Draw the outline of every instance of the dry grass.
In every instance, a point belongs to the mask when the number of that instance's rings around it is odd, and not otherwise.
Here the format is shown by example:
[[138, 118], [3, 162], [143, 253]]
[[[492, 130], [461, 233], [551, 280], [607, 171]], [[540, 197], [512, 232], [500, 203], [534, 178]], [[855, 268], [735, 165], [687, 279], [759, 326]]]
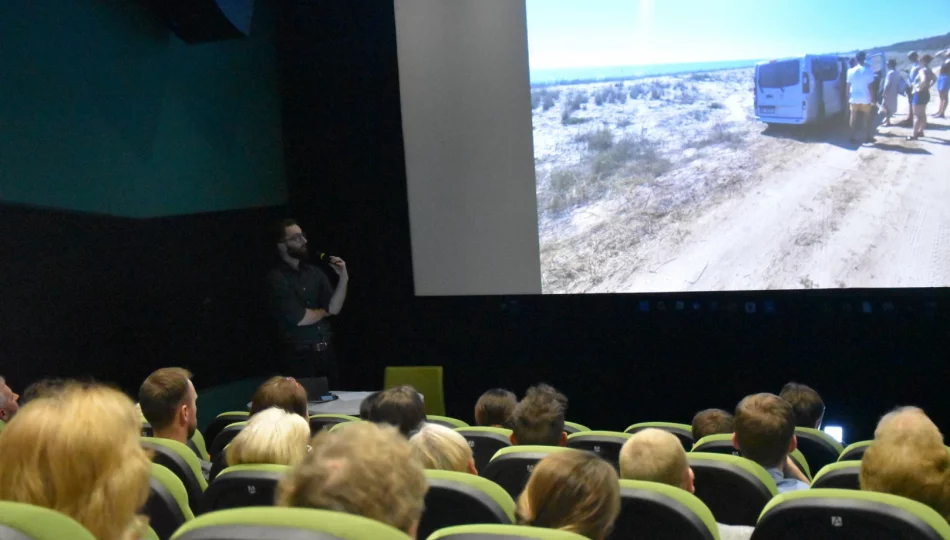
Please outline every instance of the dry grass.
[[605, 126], [598, 129], [579, 134], [574, 138], [575, 142], [586, 143], [588, 151], [593, 152], [603, 152], [608, 150], [614, 145], [614, 139], [612, 131]]

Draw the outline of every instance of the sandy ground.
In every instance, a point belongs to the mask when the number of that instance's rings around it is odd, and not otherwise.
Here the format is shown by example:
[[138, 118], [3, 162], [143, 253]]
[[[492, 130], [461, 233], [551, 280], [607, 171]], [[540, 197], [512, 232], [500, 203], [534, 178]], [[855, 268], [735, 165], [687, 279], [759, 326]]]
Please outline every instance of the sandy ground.
[[[814, 128], [769, 128], [751, 119], [752, 93], [746, 90], [748, 72], [739, 70], [715, 73], [715, 80], [698, 83], [705, 97], [698, 103], [667, 104], [663, 114], [636, 127], [661, 133], [662, 154], [669, 159], [670, 167], [657, 177], [626, 184], [561, 212], [539, 212], [544, 293], [702, 291], [855, 287], [932, 287], [950, 284], [950, 121], [931, 118], [926, 139], [905, 142], [909, 127], [880, 127], [876, 145], [858, 147], [848, 142], [848, 132], [842, 118]], [[545, 174], [579, 153], [555, 151], [558, 145], [549, 141], [549, 153], [538, 155], [539, 206], [546, 194]], [[725, 142], [697, 144], [712, 122], [729, 130]], [[722, 103], [713, 110], [720, 116], [693, 123], [695, 107], [708, 107], [709, 102]], [[903, 99], [896, 121], [906, 117], [907, 102]], [[932, 115], [938, 106], [935, 101], [927, 108]]]

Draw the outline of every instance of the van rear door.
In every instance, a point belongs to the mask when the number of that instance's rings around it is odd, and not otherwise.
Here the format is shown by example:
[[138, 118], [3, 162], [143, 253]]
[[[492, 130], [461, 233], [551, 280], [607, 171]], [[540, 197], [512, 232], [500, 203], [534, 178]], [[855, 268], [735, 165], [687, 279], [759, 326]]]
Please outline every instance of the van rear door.
[[804, 118], [802, 76], [804, 58], [798, 59], [782, 60], [759, 64], [756, 71], [756, 114], [763, 122], [790, 123], [804, 123]]

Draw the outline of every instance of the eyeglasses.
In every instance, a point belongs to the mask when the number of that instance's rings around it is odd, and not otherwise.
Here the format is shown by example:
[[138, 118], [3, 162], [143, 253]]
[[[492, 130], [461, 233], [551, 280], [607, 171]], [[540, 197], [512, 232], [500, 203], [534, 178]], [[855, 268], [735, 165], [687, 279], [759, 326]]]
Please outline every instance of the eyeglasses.
[[306, 237], [304, 233], [297, 233], [297, 234], [287, 237], [282, 241], [285, 242], [299, 242], [303, 240], [305, 241]]

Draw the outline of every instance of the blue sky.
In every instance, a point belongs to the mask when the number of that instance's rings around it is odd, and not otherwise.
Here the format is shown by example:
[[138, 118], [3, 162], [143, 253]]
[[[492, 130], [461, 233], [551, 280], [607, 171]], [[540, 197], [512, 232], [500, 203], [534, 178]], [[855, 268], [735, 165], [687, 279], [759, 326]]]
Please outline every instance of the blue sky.
[[[532, 69], [637, 65], [755, 59], [763, 59], [807, 53], [840, 52], [950, 33], [950, 0], [551, 0], [527, 0], [529, 50]], [[914, 9], [917, 17], [903, 12], [896, 5]]]

